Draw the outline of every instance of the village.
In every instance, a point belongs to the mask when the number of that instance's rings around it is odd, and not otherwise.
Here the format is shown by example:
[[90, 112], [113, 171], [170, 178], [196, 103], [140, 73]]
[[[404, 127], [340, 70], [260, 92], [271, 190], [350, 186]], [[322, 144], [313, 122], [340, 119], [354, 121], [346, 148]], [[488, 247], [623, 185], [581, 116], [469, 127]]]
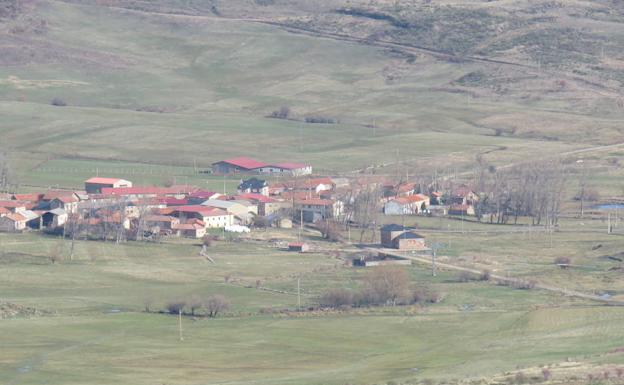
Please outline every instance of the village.
[[[211, 191], [188, 185], [154, 186], [135, 186], [131, 181], [119, 178], [95, 176], [85, 181], [83, 190], [53, 190], [23, 194], [3, 194], [0, 198], [0, 232], [39, 231], [73, 239], [112, 240], [119, 242], [130, 240], [140, 241], [159, 240], [169, 237], [181, 237], [199, 239], [218, 233], [248, 233], [253, 230], [270, 227], [287, 229], [306, 226], [318, 229], [326, 239], [337, 240], [345, 228], [351, 241], [351, 228], [366, 228], [372, 232], [374, 241], [386, 248], [411, 251], [428, 249], [424, 237], [413, 227], [396, 224], [377, 225], [374, 219], [377, 215], [396, 216], [473, 216], [479, 196], [463, 183], [443, 191], [408, 181], [394, 181], [380, 176], [341, 177], [314, 175], [311, 165], [291, 162], [269, 164], [249, 158], [240, 157], [215, 162], [212, 166], [211, 174], [241, 177], [237, 192], [230, 194]], [[291, 243], [290, 248], [306, 251], [307, 245], [301, 242]], [[374, 234], [377, 230], [380, 234], [377, 240]]]

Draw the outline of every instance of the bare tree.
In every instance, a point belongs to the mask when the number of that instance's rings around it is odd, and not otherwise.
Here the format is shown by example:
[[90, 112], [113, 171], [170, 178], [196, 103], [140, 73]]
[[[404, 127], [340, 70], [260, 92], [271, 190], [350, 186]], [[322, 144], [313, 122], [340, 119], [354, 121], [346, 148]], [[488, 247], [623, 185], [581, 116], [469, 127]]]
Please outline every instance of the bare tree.
[[51, 263], [54, 264], [63, 260], [63, 242], [61, 241], [52, 245], [49, 251], [48, 257]]
[[11, 167], [9, 161], [7, 154], [4, 152], [0, 151], [0, 192], [9, 192], [13, 188], [15, 184], [14, 175]]
[[403, 268], [396, 266], [381, 266], [374, 269], [366, 275], [365, 280], [366, 287], [375, 298], [377, 303], [394, 305], [409, 299], [411, 295], [409, 288], [410, 281], [407, 272]]
[[229, 302], [224, 296], [220, 295], [212, 295], [206, 299], [203, 305], [207, 316], [211, 318], [215, 318], [218, 314], [228, 310], [230, 306]]
[[187, 304], [190, 309], [191, 313], [194, 317], [196, 310], [201, 308], [203, 305], [202, 299], [197, 295], [191, 295], [188, 300]]
[[342, 307], [349, 306], [353, 304], [354, 299], [354, 295], [352, 291], [346, 289], [340, 288], [334, 288], [336, 289], [331, 289], [326, 292], [321, 296], [320, 301], [321, 306], [337, 308]]

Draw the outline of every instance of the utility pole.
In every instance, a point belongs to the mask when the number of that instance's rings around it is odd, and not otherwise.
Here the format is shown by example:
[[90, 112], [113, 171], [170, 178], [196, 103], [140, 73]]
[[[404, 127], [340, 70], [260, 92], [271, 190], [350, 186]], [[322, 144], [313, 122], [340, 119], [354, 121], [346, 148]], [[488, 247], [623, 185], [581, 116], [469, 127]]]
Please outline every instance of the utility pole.
[[435, 277], [437, 276], [436, 267], [436, 249], [435, 246], [432, 250], [432, 276]]
[[301, 308], [301, 304], [300, 287], [300, 277], [298, 277], [297, 280], [297, 285], [298, 309], [300, 312]]
[[607, 234], [611, 234], [612, 231], [611, 226], [611, 213], [608, 213], [608, 225]]
[[226, 195], [226, 176], [224, 173], [223, 178], [223, 195]]
[[182, 309], [179, 309], [179, 340], [181, 341], [185, 340], [183, 339], [182, 326]]
[[301, 241], [301, 237], [303, 228], [303, 209], [300, 209], [300, 224], [298, 236], [298, 240]]

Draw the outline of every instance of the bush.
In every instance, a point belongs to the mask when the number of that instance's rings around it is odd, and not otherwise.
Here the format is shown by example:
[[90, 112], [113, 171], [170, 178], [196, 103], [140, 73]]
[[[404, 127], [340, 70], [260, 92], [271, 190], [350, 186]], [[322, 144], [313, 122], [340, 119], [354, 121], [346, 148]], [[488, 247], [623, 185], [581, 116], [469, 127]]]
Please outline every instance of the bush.
[[290, 117], [291, 111], [289, 107], [287, 106], [281, 106], [279, 110], [273, 111], [270, 116], [270, 117], [278, 119], [287, 119]]
[[307, 123], [318, 124], [336, 124], [337, 120], [333, 118], [321, 116], [310, 116], [305, 118], [305, 122]]
[[488, 269], [482, 271], [480, 278], [481, 281], [489, 281], [491, 278], [491, 273]]
[[513, 283], [513, 287], [517, 289], [524, 290], [529, 290], [535, 288], [536, 284], [536, 281], [532, 280], [520, 280]]
[[365, 280], [367, 293], [363, 298], [375, 301], [370, 304], [388, 304], [395, 305], [408, 302], [412, 297], [409, 288], [409, 277], [405, 269], [395, 266], [381, 266], [375, 268], [366, 275]]
[[338, 308], [341, 307], [350, 306], [354, 304], [354, 294], [350, 290], [339, 288], [329, 290], [321, 296], [320, 301], [320, 305], [326, 307]]
[[474, 274], [470, 272], [466, 271], [461, 271], [458, 275], [458, 281], [461, 282], [469, 282], [475, 280], [476, 278]]
[[571, 263], [571, 258], [567, 257], [556, 257], [554, 260], [554, 264], [559, 266], [560, 268], [564, 269], [568, 268]]
[[65, 101], [58, 97], [52, 98], [51, 105], [55, 106], [59, 106], [63, 107], [68, 105], [67, 104]]
[[414, 303], [437, 303], [441, 301], [442, 295], [438, 292], [422, 288], [420, 288], [414, 291], [413, 300]]

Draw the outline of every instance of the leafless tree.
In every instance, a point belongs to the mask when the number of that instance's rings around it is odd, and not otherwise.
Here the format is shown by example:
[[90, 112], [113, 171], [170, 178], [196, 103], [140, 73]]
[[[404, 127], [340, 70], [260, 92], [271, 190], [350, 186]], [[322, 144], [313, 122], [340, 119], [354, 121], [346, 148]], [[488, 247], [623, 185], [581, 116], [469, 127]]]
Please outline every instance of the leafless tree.
[[321, 232], [323, 238], [332, 242], [340, 241], [341, 237], [340, 232], [337, 223], [331, 220], [325, 220], [318, 223], [318, 228]]
[[61, 241], [57, 242], [51, 246], [48, 256], [51, 263], [54, 264], [63, 260], [63, 242]]
[[189, 301], [186, 301], [189, 308], [191, 312], [191, 315], [195, 316], [195, 310], [200, 309], [203, 305], [202, 299], [197, 295], [191, 295], [188, 300]]
[[15, 183], [14, 176], [7, 154], [4, 152], [0, 151], [0, 192], [8, 192], [14, 187]]
[[353, 304], [354, 296], [353, 292], [349, 290], [341, 288], [334, 288], [336, 289], [331, 289], [326, 292], [321, 296], [320, 301], [321, 306], [337, 308], [342, 307], [349, 306]]
[[229, 301], [222, 295], [212, 295], [205, 300], [203, 306], [208, 317], [213, 318], [217, 317], [218, 314], [228, 310], [230, 306]]
[[366, 275], [365, 280], [366, 287], [370, 292], [376, 298], [378, 303], [395, 305], [408, 299], [410, 295], [409, 285], [410, 281], [407, 272], [403, 268], [396, 266], [378, 266]]

